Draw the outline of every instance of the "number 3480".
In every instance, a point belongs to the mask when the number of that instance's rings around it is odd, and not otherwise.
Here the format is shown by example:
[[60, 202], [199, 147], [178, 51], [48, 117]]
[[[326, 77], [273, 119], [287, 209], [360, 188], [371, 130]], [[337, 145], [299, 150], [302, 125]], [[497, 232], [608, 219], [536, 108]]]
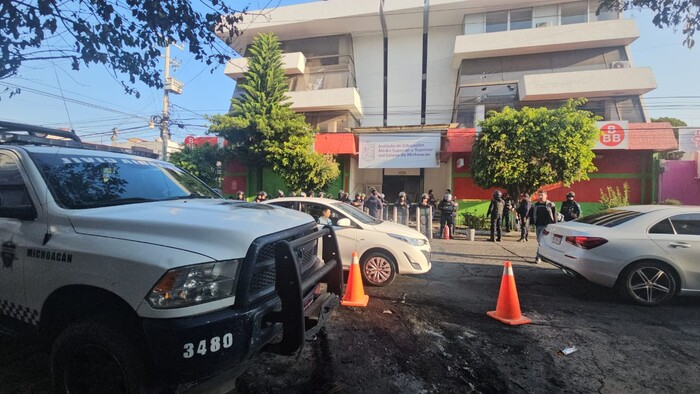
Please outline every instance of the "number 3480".
[[183, 358], [188, 359], [193, 357], [197, 354], [202, 356], [208, 353], [215, 353], [222, 349], [229, 349], [233, 344], [233, 336], [230, 332], [220, 337], [221, 336], [217, 336], [199, 341], [196, 345], [193, 343], [186, 343], [183, 347], [184, 352], [183, 354]]

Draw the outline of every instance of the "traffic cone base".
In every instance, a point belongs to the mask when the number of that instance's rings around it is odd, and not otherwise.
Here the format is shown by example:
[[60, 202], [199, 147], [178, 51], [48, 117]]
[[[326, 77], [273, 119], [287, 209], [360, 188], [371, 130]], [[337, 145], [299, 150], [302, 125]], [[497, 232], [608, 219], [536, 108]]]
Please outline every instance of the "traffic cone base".
[[353, 252], [352, 258], [353, 258], [348, 277], [345, 294], [341, 303], [343, 306], [366, 307], [368, 303], [369, 297], [364, 293], [362, 277], [361, 275], [357, 253]]
[[508, 325], [518, 325], [531, 323], [531, 319], [524, 316], [521, 313], [518, 296], [513, 273], [511, 262], [506, 261], [497, 303], [496, 310], [487, 312], [487, 315]]

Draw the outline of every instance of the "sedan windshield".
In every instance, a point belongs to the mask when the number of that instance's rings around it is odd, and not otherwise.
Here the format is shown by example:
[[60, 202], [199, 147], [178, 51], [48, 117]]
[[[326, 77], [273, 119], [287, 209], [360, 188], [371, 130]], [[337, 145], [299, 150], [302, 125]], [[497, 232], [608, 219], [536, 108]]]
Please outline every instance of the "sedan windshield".
[[81, 209], [144, 202], [192, 198], [219, 198], [218, 194], [196, 178], [183, 170], [167, 162], [125, 156], [119, 157], [106, 157], [83, 155], [69, 155], [41, 153], [29, 153], [45, 179], [54, 198], [60, 206], [70, 209]]
[[608, 227], [614, 227], [640, 216], [644, 214], [642, 212], [623, 210], [617, 210], [610, 209], [586, 216], [580, 219], [576, 220], [577, 222]]
[[379, 220], [374, 218], [363, 211], [347, 204], [343, 203], [336, 203], [332, 204], [335, 209], [343, 213], [364, 224], [376, 224], [382, 222]]

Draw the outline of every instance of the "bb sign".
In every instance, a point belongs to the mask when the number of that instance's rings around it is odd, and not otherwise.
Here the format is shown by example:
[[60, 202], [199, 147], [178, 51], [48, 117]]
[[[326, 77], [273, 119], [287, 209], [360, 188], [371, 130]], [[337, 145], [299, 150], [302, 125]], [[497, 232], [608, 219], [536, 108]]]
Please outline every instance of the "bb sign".
[[601, 150], [618, 149], [624, 150], [628, 149], [628, 141], [629, 139], [628, 134], [629, 126], [628, 121], [601, 121], [603, 122], [596, 122], [600, 130], [600, 134], [599, 139], [593, 149], [596, 150]]

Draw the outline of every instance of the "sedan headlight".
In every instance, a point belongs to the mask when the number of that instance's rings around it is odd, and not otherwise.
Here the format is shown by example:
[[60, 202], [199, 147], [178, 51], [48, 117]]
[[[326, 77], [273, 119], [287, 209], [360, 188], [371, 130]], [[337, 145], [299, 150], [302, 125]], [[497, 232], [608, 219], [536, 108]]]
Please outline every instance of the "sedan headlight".
[[414, 238], [397, 234], [393, 234], [389, 233], [386, 235], [388, 235], [393, 238], [400, 240], [414, 246], [421, 246], [426, 245], [427, 241], [426, 239], [418, 238]]
[[165, 274], [152, 289], [147, 298], [151, 306], [158, 309], [164, 309], [184, 307], [195, 305], [229, 297], [234, 294], [237, 280], [236, 276], [239, 264], [238, 259], [213, 263], [208, 263], [172, 269]]

